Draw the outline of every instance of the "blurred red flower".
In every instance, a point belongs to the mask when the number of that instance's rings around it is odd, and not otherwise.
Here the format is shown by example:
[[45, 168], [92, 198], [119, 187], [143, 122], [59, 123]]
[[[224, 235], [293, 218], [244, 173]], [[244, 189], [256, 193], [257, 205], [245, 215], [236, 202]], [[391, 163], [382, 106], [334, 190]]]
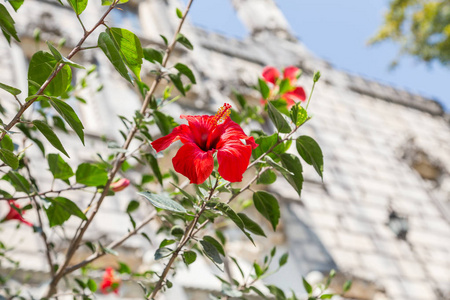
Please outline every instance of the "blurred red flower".
[[13, 200], [8, 200], [9, 206], [10, 204], [10, 209], [8, 213], [4, 219], [2, 220], [4, 221], [13, 220], [17, 220], [27, 225], [32, 227], [34, 225], [33, 224], [24, 219], [22, 215], [26, 212], [19, 209], [21, 208], [19, 204], [18, 204]]
[[124, 190], [125, 188], [129, 186], [130, 182], [129, 180], [125, 178], [122, 178], [117, 181], [111, 184], [110, 187], [112, 191], [117, 192]]
[[243, 173], [247, 170], [252, 150], [258, 146], [255, 142], [253, 137], [247, 136], [239, 125], [231, 120], [229, 116], [231, 105], [226, 104], [218, 110], [217, 115], [211, 116], [207, 115], [197, 116], [193, 116], [181, 115], [181, 118], [188, 120], [188, 125], [183, 124], [173, 129], [171, 133], [152, 142], [153, 147], [158, 153], [171, 145], [175, 141], [179, 140], [184, 144], [178, 151], [172, 161], [175, 170], [190, 179], [190, 183], [201, 184], [209, 177], [213, 170], [214, 166], [214, 160], [213, 156], [216, 152], [219, 165], [218, 172], [224, 179], [233, 182], [241, 182]]
[[109, 267], [105, 270], [104, 276], [103, 274], [103, 279], [100, 286], [101, 292], [105, 294], [112, 292], [116, 294], [118, 294], [119, 289], [121, 282], [120, 278], [116, 277], [113, 268]]

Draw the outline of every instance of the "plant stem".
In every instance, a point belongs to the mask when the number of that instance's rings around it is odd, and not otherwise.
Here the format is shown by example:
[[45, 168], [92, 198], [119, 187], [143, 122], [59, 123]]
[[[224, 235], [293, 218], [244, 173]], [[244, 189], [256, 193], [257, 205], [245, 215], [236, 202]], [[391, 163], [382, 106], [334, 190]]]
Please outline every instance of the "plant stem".
[[[60, 268], [51, 281], [47, 296], [48, 297], [56, 293], [56, 287], [59, 281], [65, 274], [65, 270], [79, 245], [85, 233], [98, 211], [103, 201], [107, 195], [111, 184], [116, 174], [119, 170], [126, 158], [124, 153], [122, 152], [117, 155], [114, 161], [112, 170], [108, 173], [108, 180], [104, 187], [103, 191], [99, 198], [88, 219], [81, 228], [78, 234], [75, 236], [67, 253], [64, 261]], [[177, 42], [177, 36], [180, 32], [182, 26], [191, 6], [193, 0], [190, 0], [188, 4], [178, 27], [174, 35], [173, 40], [167, 49], [163, 61], [162, 66], [165, 67], [172, 52]], [[154, 93], [162, 78], [159, 75], [152, 84], [145, 98], [139, 113], [144, 115], [148, 108]], [[139, 124], [135, 123], [128, 134], [126, 139], [122, 148], [126, 151], [128, 149], [139, 128]], [[118, 0], [112, 4], [107, 12], [111, 11], [113, 7], [118, 1]], [[103, 22], [105, 15], [102, 17], [101, 24]]]
[[25, 199], [29, 198], [31, 196], [45, 196], [52, 193], [59, 194], [66, 191], [77, 190], [83, 189], [87, 187], [85, 186], [80, 186], [76, 187], [69, 187], [64, 189], [56, 190], [52, 190], [44, 192], [38, 193], [34, 193], [29, 195], [23, 196], [6, 198], [4, 197], [0, 198], [0, 201], [14, 200]]

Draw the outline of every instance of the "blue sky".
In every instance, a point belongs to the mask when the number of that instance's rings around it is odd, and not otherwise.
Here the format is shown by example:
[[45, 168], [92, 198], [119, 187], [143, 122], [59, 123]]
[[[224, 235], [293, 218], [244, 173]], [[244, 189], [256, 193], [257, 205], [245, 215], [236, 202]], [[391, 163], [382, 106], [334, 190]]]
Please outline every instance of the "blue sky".
[[[386, 10], [389, 2], [385, 0], [347, 0], [343, 1], [329, 0], [276, 0], [288, 20], [296, 36], [316, 55], [328, 61], [337, 68], [381, 82], [435, 99], [442, 103], [449, 112], [450, 106], [450, 88], [444, 83], [449, 81], [450, 69], [434, 64], [430, 66], [408, 57], [401, 58], [399, 66], [393, 70], [389, 70], [389, 64], [396, 58], [399, 49], [398, 45], [387, 42], [373, 46], [366, 46], [367, 41], [376, 31], [383, 21], [383, 14]], [[230, 0], [195, 0], [190, 15], [193, 23], [213, 31], [236, 37], [245, 37], [247, 32], [233, 11]]]

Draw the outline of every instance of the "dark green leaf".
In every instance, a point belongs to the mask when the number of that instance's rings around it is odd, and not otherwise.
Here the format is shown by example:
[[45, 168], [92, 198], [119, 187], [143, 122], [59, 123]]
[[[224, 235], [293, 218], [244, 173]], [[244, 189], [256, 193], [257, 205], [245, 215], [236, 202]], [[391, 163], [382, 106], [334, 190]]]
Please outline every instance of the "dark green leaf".
[[200, 243], [201, 244], [205, 254], [217, 265], [219, 265], [223, 264], [223, 261], [218, 251], [215, 246], [207, 241], [203, 240], [201, 240]]
[[195, 197], [191, 195], [176, 185], [172, 183], [172, 185], [176, 187], [179, 191], [180, 190], [181, 193], [193, 203], [195, 203], [196, 202]]
[[197, 256], [197, 254], [193, 251], [185, 251], [183, 254], [183, 256], [184, 260], [187, 265], [191, 264], [196, 260]]
[[304, 285], [305, 291], [309, 294], [313, 293], [312, 292], [312, 288], [310, 284], [308, 283], [304, 277], [302, 277], [303, 287]]
[[85, 10], [85, 9], [87, 5], [88, 1], [86, 0], [68, 0], [69, 3], [72, 7], [78, 16], [79, 15]]
[[249, 218], [246, 214], [242, 213], [238, 213], [238, 215], [244, 224], [245, 228], [246, 229], [254, 234], [266, 237], [266, 236], [262, 228], [255, 222]]
[[[20, 40], [17, 34], [16, 30], [14, 26], [15, 23], [13, 19], [10, 15], [5, 6], [1, 4], [0, 5], [0, 27], [5, 35], [14, 37], [16, 41], [20, 42]], [[9, 43], [9, 37], [8, 39], [7, 37], [8, 41]]]
[[145, 156], [145, 157], [152, 169], [153, 173], [156, 177], [161, 185], [163, 185], [163, 179], [158, 163], [157, 159], [151, 154], [150, 153], [146, 155]]
[[164, 195], [160, 195], [148, 192], [140, 192], [138, 194], [146, 198], [154, 206], [162, 209], [180, 213], [187, 213], [186, 209], [178, 203], [169, 198], [168, 196]]
[[1, 178], [11, 183], [16, 190], [17, 191], [28, 193], [30, 192], [31, 186], [27, 179], [17, 172], [11, 171], [10, 171], [5, 175]]
[[131, 213], [135, 211], [139, 208], [140, 203], [139, 202], [135, 200], [131, 200], [128, 205], [126, 211], [127, 213]]
[[264, 299], [267, 299], [267, 297], [257, 288], [253, 286], [248, 287], [257, 294]]
[[103, 169], [95, 165], [87, 163], [83, 163], [78, 166], [76, 173], [76, 182], [89, 186], [101, 186], [105, 185], [108, 179], [108, 173]]
[[176, 37], [177, 42], [178, 42], [187, 48], [187, 49], [192, 50], [193, 50], [193, 46], [190, 42], [183, 34], [179, 33], [178, 33]]
[[160, 243], [159, 248], [163, 248], [167, 246], [175, 243], [175, 240], [171, 239], [165, 239]]
[[84, 128], [80, 120], [75, 112], [72, 107], [63, 101], [62, 100], [51, 98], [50, 102], [53, 107], [64, 119], [69, 125], [77, 134], [84, 145], [84, 134], [83, 130]]
[[157, 249], [154, 256], [155, 260], [158, 260], [168, 256], [172, 254], [173, 251], [171, 249], [167, 248], [161, 248]]
[[[30, 60], [28, 72], [28, 96], [32, 96], [36, 94], [40, 88], [51, 75], [55, 69], [58, 62], [50, 53], [39, 51], [34, 54]], [[71, 83], [72, 77], [72, 73], [69, 66], [65, 65], [55, 76], [45, 89], [44, 94], [49, 96], [56, 97], [61, 96], [67, 90]]]
[[17, 169], [19, 165], [19, 161], [17, 157], [12, 151], [5, 149], [0, 149], [0, 160], [2, 161], [13, 169]]
[[183, 64], [179, 63], [177, 63], [174, 67], [182, 74], [186, 76], [193, 84], [196, 84], [196, 80], [194, 75], [190, 68]]
[[264, 273], [260, 265], [255, 262], [253, 264], [253, 269], [254, 267], [256, 277], [259, 278]]
[[174, 85], [180, 93], [184, 96], [185, 96], [185, 90], [179, 74], [169, 74], [169, 76]]
[[275, 232], [280, 216], [280, 210], [278, 202], [276, 198], [272, 195], [264, 191], [258, 191], [253, 194], [253, 201], [256, 209], [271, 223]]
[[214, 246], [217, 250], [218, 252], [224, 256], [225, 256], [225, 252], [222, 245], [215, 239], [213, 237], [206, 235], [203, 238], [203, 240], [208, 242]]
[[112, 39], [108, 33], [102, 32], [99, 36], [98, 41], [98, 45], [102, 50], [113, 65], [118, 72], [123, 77], [131, 83], [132, 83], [132, 79], [128, 73], [128, 71], [118, 48], [115, 43]]
[[[253, 150], [252, 154], [255, 159], [260, 157], [263, 154], [268, 151], [274, 146], [275, 146], [279, 139], [278, 134], [276, 133], [270, 136], [261, 136], [255, 139], [255, 141], [259, 146]], [[286, 152], [290, 147], [292, 142], [291, 141], [287, 141], [277, 145], [275, 148], [273, 148], [271, 152], [274, 152], [268, 154], [272, 159], [279, 160], [278, 155], [274, 155], [276, 154], [280, 154]]]
[[122, 262], [117, 262], [119, 263], [119, 267], [118, 272], [121, 274], [131, 274], [131, 270], [129, 266], [126, 264]]
[[280, 267], [286, 264], [288, 259], [289, 254], [288, 253], [284, 253], [280, 258], [279, 261], [279, 265]]
[[106, 31], [114, 41], [118, 49], [122, 55], [126, 64], [139, 80], [141, 80], [140, 74], [142, 62], [142, 59], [144, 56], [141, 44], [139, 38], [135, 34], [128, 30], [120, 28], [111, 28]]
[[285, 300], [286, 298], [286, 297], [283, 291], [279, 288], [273, 285], [267, 285], [267, 287], [272, 295], [274, 295], [276, 300]]
[[293, 89], [290, 84], [290, 79], [286, 78], [284, 79], [283, 79], [279, 85], [279, 89], [278, 94], [281, 95], [282, 95], [289, 91]]
[[69, 157], [65, 149], [57, 136], [49, 125], [43, 121], [38, 120], [34, 120], [32, 123], [56, 149], [60, 151], [68, 157]]
[[315, 140], [308, 136], [303, 135], [296, 139], [296, 144], [297, 150], [306, 163], [313, 165], [316, 171], [320, 176], [323, 180], [323, 155], [320, 147]]
[[268, 98], [270, 94], [270, 89], [267, 84], [266, 81], [260, 78], [258, 78], [259, 87], [261, 94], [263, 98], [264, 99], [268, 99]]
[[284, 133], [289, 133], [291, 132], [291, 128], [289, 124], [286, 120], [284, 116], [274, 107], [270, 101], [268, 101], [268, 110], [269, 116], [275, 126], [279, 132]]
[[[81, 69], [85, 69], [83, 66], [76, 63], [64, 57], [51, 43], [47, 41], [47, 44], [54, 57], [57, 61], [62, 62], [73, 67]], [[76, 0], [72, 0], [74, 1]]]
[[68, 164], [61, 158], [59, 154], [49, 154], [47, 157], [49, 168], [55, 179], [59, 179], [66, 180], [73, 176], [74, 174], [72, 169], [69, 164]]
[[184, 230], [179, 226], [173, 226], [171, 230], [171, 235], [175, 236], [176, 237], [181, 238], [184, 233]]
[[265, 185], [271, 184], [275, 182], [277, 178], [277, 176], [272, 170], [268, 169], [261, 174], [257, 181], [258, 184], [267, 184]]
[[289, 183], [297, 192], [300, 197], [303, 183], [302, 166], [300, 161], [298, 157], [292, 154], [287, 153], [283, 153], [282, 155], [281, 153], [281, 161], [283, 166], [294, 175], [283, 173], [283, 175]]
[[61, 225], [70, 218], [71, 215], [77, 216], [83, 220], [88, 220], [84, 214], [78, 207], [75, 203], [70, 200], [66, 198], [60, 197], [54, 198], [47, 198], [46, 200], [50, 202], [50, 205], [44, 207], [45, 210], [50, 223], [50, 227]]
[[97, 288], [97, 284], [96, 283], [93, 279], [89, 278], [87, 282], [87, 286], [91, 292], [96, 292]]
[[160, 64], [162, 64], [164, 55], [164, 52], [151, 48], [143, 48], [143, 55], [145, 59], [153, 63], [157, 62]]
[[18, 89], [2, 83], [0, 83], [0, 88], [15, 96], [20, 94], [21, 92], [22, 91]]

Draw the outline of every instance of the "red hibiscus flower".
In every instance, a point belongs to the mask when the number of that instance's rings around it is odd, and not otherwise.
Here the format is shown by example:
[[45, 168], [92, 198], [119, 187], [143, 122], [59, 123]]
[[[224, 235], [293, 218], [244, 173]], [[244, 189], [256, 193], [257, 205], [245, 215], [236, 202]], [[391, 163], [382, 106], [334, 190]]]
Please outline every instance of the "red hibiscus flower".
[[231, 120], [229, 116], [231, 105], [225, 104], [218, 112], [215, 116], [201, 115], [203, 116], [191, 116], [181, 115], [181, 118], [188, 120], [188, 125], [183, 124], [173, 129], [171, 133], [152, 142], [153, 148], [158, 152], [166, 149], [169, 145], [178, 140], [184, 144], [178, 151], [172, 161], [175, 170], [190, 179], [190, 183], [201, 184], [209, 177], [213, 170], [214, 166], [214, 160], [213, 155], [217, 153], [217, 158], [219, 165], [218, 172], [225, 179], [231, 182], [241, 182], [243, 173], [247, 170], [252, 150], [258, 146], [255, 142], [253, 137], [248, 137], [239, 125]]
[[20, 214], [18, 210], [20, 210], [20, 205], [16, 203], [16, 202], [12, 200], [8, 200], [8, 202], [10, 206], [10, 210], [2, 222], [4, 221], [13, 220], [17, 220], [27, 225], [32, 227], [34, 225], [33, 224], [24, 219], [21, 215], [25, 213], [25, 211], [20, 211]]
[[114, 270], [110, 267], [108, 267], [105, 271], [100, 287], [102, 293], [105, 294], [112, 292], [116, 294], [118, 294], [119, 289], [121, 282], [120, 278], [116, 277], [114, 273]]
[[[296, 82], [299, 77], [302, 71], [297, 67], [291, 66], [286, 67], [283, 71], [283, 77], [279, 81], [280, 76], [280, 72], [275, 68], [270, 66], [263, 69], [262, 76], [266, 82], [271, 84], [272, 87], [269, 96], [270, 100], [272, 100], [280, 98], [286, 101], [288, 108], [292, 107], [297, 101], [306, 101], [306, 94], [302, 86], [296, 86]], [[290, 80], [289, 81], [290, 89], [280, 94], [279, 85], [281, 81], [286, 79]], [[265, 99], [261, 99], [261, 105], [265, 105], [267, 101]]]
[[112, 191], [117, 192], [124, 190], [125, 188], [129, 186], [130, 182], [129, 180], [125, 178], [122, 178], [117, 181], [111, 184], [110, 187]]

